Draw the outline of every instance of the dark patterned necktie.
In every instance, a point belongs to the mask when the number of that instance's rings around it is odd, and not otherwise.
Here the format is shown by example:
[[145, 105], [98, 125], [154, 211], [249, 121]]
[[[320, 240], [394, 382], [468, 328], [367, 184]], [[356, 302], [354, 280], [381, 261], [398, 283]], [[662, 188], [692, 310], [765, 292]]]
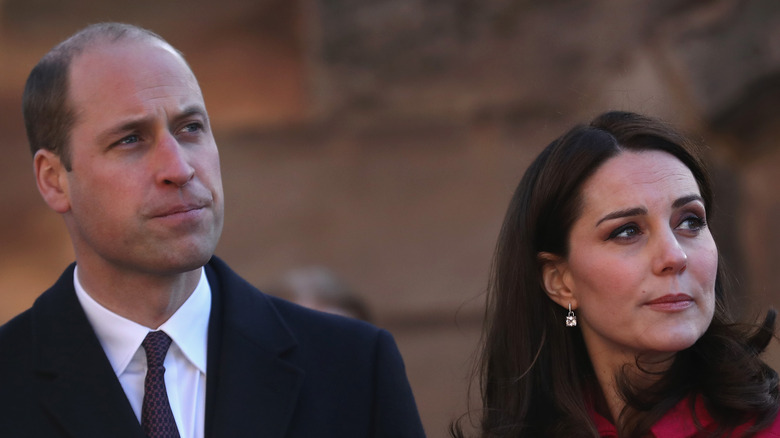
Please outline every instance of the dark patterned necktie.
[[142, 426], [148, 438], [176, 438], [180, 437], [173, 415], [168, 398], [164, 380], [165, 369], [163, 363], [169, 347], [172, 341], [168, 335], [161, 331], [153, 331], [148, 333], [142, 344], [146, 352], [148, 368], [145, 380], [142, 410]]

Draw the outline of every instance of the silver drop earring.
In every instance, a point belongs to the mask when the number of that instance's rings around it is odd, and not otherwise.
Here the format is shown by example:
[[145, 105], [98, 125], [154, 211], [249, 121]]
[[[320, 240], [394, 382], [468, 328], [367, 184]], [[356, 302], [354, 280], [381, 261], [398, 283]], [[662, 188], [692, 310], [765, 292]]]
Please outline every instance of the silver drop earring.
[[571, 303], [568, 304], [569, 309], [568, 313], [566, 317], [566, 326], [569, 327], [576, 327], [577, 325], [577, 319], [571, 307]]

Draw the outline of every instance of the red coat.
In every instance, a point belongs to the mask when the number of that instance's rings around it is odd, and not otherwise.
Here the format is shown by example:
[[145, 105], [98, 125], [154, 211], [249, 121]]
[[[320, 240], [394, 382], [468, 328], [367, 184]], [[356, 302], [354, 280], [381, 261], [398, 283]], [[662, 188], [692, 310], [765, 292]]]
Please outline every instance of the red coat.
[[[695, 404], [696, 416], [705, 430], [700, 430], [696, 425], [689, 406], [689, 399], [684, 399], [662, 417], [656, 424], [651, 427], [651, 436], [658, 438], [703, 438], [711, 436], [709, 431], [714, 431], [717, 426], [706, 410], [703, 401], [699, 398]], [[602, 438], [618, 438], [617, 430], [611, 422], [593, 410], [590, 411], [591, 415]], [[770, 426], [754, 435], [757, 438], [765, 438], [780, 437], [780, 414]], [[745, 431], [753, 424], [752, 422], [739, 426], [728, 437], [741, 437]]]

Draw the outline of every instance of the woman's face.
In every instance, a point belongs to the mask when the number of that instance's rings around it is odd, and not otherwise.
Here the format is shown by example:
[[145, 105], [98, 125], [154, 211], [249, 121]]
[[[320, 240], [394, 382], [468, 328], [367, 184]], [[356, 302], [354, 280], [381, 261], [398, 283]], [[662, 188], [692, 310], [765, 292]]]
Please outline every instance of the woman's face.
[[[688, 168], [671, 154], [659, 151], [630, 152], [626, 151], [604, 163], [582, 186], [582, 213], [573, 225], [570, 236], [570, 252], [567, 259], [559, 263], [562, 284], [567, 288], [592, 362], [619, 365], [634, 361], [636, 355], [675, 352], [689, 347], [705, 332], [711, 321], [714, 309], [714, 289], [718, 259], [716, 246], [706, 222], [706, 212], [696, 181]], [[556, 300], [566, 307], [565, 301]]]

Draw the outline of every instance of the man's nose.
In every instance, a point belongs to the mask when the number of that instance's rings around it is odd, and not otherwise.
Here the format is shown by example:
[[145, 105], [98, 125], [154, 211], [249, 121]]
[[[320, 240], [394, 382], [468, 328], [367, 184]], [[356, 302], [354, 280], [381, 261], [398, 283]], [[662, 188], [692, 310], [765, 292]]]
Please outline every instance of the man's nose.
[[181, 187], [187, 184], [194, 176], [195, 170], [190, 164], [188, 151], [181, 145], [173, 135], [166, 133], [159, 140], [155, 148], [155, 163], [157, 175], [156, 179], [159, 184], [166, 185], [173, 185]]

